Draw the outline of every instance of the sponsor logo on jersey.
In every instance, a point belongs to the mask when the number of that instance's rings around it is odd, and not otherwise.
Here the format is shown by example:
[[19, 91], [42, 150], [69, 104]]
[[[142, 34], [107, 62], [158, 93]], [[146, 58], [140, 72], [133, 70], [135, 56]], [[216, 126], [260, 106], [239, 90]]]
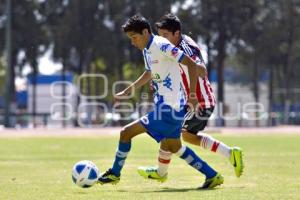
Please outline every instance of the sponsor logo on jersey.
[[176, 58], [179, 52], [178, 53], [178, 48], [176, 47], [174, 47], [171, 51], [172, 56]]

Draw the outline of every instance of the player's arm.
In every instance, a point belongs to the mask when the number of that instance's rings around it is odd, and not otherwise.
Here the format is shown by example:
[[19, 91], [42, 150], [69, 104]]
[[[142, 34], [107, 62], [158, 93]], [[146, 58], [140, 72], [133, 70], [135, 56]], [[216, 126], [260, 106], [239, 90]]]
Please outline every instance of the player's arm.
[[151, 80], [151, 71], [144, 71], [144, 72], [135, 82], [131, 84], [128, 88], [130, 90], [138, 89], [147, 83]]
[[199, 76], [199, 77], [204, 78], [205, 78], [205, 77], [207, 74], [207, 72], [205, 64], [203, 59], [201, 53], [199, 55], [194, 58], [196, 59], [191, 58], [193, 57], [188, 57], [190, 58], [196, 63], [198, 67], [197, 66], [198, 71], [197, 69], [198, 72], [197, 72]]
[[124, 90], [120, 92], [115, 95], [116, 98], [121, 97], [127, 96], [128, 95], [133, 91], [136, 89], [140, 88], [141, 87], [147, 83], [151, 80], [151, 71], [145, 71], [140, 77], [125, 89]]
[[205, 66], [195, 63], [191, 58], [185, 55], [184, 54], [182, 61], [181, 59], [181, 63], [187, 66], [190, 79], [190, 95], [188, 98], [188, 103], [193, 105], [194, 107], [195, 108], [198, 102], [197, 100], [196, 93], [196, 88], [197, 80], [198, 76], [203, 77], [207, 76], [206, 75], [206, 70]]
[[197, 55], [195, 61], [200, 67], [199, 66], [198, 70], [199, 68], [198, 73], [201, 78], [205, 78], [205, 77], [207, 74], [207, 72], [204, 60], [202, 55], [199, 49], [199, 52], [198, 57]]
[[201, 63], [202, 64], [198, 64], [199, 68], [198, 66], [198, 74], [201, 78], [205, 78], [205, 77], [207, 74], [206, 66], [205, 65]]

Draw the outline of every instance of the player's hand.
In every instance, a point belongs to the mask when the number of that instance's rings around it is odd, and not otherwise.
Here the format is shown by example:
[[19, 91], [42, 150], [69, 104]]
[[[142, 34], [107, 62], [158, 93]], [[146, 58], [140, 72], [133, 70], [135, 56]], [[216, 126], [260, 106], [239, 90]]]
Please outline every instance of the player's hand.
[[126, 89], [114, 95], [115, 101], [120, 101], [118, 100], [125, 99], [127, 96], [128, 98], [129, 93], [130, 95], [130, 90], [128, 89]]
[[197, 95], [190, 95], [187, 102], [188, 110], [189, 111], [195, 111], [198, 107], [198, 100], [196, 96]]
[[201, 64], [197, 64], [197, 72], [199, 77], [203, 78], [207, 75], [207, 71], [205, 65]]

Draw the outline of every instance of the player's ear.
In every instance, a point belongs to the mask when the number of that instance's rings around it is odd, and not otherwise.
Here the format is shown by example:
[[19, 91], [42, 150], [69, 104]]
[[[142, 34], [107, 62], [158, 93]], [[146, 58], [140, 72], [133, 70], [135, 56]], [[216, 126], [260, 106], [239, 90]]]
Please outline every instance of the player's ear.
[[180, 32], [179, 30], [178, 30], [174, 32], [174, 36], [179, 37], [181, 33]]
[[149, 34], [149, 33], [148, 29], [143, 29], [142, 34], [145, 36]]

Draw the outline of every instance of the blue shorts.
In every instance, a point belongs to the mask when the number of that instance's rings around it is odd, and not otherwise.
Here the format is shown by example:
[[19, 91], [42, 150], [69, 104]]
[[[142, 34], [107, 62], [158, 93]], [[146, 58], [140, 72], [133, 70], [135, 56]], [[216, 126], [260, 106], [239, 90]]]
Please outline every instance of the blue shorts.
[[155, 139], [158, 143], [163, 139], [168, 138], [172, 138], [176, 139], [180, 138], [182, 126], [184, 121], [184, 118], [186, 113], [186, 109], [184, 108], [183, 108], [179, 111], [174, 110], [171, 106], [164, 104], [157, 104], [154, 106], [154, 110], [150, 112], [146, 115], [140, 118], [140, 123], [144, 126], [147, 131], [148, 134]]

